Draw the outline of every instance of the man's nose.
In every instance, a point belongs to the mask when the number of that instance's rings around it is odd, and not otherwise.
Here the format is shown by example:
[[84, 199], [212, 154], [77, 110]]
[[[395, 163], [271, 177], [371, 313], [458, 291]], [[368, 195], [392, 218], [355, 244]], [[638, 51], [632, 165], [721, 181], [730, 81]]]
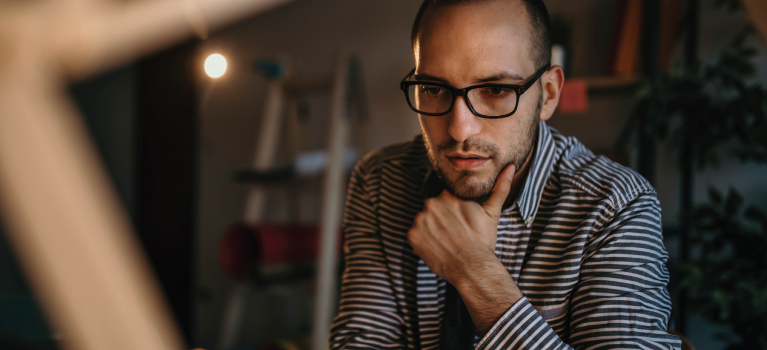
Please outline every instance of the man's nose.
[[474, 115], [469, 108], [464, 97], [457, 97], [452, 110], [448, 115], [449, 118], [448, 131], [451, 137], [460, 143], [475, 135], [479, 134], [481, 127], [481, 122], [480, 118]]

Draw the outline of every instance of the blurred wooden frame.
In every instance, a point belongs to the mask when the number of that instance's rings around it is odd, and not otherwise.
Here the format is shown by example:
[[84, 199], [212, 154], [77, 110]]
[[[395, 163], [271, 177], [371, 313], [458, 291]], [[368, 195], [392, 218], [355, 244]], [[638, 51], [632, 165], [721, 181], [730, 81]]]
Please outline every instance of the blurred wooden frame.
[[67, 349], [102, 350], [145, 350], [180, 349], [184, 346], [125, 214], [98, 158], [82, 120], [67, 94], [67, 82], [87, 77], [162, 49], [196, 34], [204, 39], [208, 30], [265, 10], [290, 0], [151, 0], [129, 1], [87, 0], [60, 0], [56, 1], [0, 1], [0, 212], [8, 230], [8, 237], [49, 319], [62, 336], [62, 345]]
[[747, 15], [754, 27], [759, 33], [761, 36], [763, 41], [767, 43], [767, 3], [763, 0], [740, 0], [743, 6]]

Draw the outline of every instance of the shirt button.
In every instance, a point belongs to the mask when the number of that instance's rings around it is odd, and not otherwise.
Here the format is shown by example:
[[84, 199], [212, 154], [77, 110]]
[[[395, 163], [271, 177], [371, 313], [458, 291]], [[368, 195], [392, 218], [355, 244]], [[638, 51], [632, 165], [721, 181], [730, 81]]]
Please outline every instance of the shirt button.
[[534, 218], [533, 217], [529, 217], [525, 222], [525, 225], [529, 228], [531, 227], [534, 220]]

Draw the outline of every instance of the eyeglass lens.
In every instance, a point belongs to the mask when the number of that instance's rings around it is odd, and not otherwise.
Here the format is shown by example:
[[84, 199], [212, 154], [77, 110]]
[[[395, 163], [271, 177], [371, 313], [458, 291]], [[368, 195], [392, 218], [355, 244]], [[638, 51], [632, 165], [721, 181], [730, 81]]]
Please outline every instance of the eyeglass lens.
[[[516, 91], [512, 89], [498, 86], [488, 86], [471, 89], [468, 94], [469, 102], [477, 113], [487, 116], [499, 116], [508, 114], [514, 111], [517, 101]], [[450, 110], [451, 105], [453, 101], [453, 94], [451, 90], [441, 86], [424, 84], [416, 84], [408, 87], [408, 94], [409, 100], [415, 109], [422, 113], [435, 114], [443, 114]]]

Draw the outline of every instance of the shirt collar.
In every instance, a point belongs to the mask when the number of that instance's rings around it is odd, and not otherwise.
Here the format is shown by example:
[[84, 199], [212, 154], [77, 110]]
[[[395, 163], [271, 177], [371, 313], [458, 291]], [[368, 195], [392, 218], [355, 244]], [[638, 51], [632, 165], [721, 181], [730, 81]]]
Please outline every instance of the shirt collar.
[[[545, 186], [554, 166], [557, 153], [556, 143], [555, 143], [550, 130], [544, 121], [540, 121], [537, 142], [533, 154], [532, 164], [524, 186], [515, 203], [518, 208], [526, 226], [529, 228], [532, 226]], [[424, 178], [422, 189], [422, 193], [425, 198], [431, 197], [435, 193], [441, 192], [441, 183], [432, 167], [429, 166]], [[514, 205], [503, 211], [505, 213], [513, 209]]]
[[550, 130], [544, 121], [541, 121], [539, 125], [539, 132], [536, 146], [534, 150], [534, 156], [532, 164], [524, 186], [515, 203], [519, 207], [520, 213], [525, 224], [529, 228], [531, 227], [538, 209], [545, 186], [552, 172], [558, 152]]

